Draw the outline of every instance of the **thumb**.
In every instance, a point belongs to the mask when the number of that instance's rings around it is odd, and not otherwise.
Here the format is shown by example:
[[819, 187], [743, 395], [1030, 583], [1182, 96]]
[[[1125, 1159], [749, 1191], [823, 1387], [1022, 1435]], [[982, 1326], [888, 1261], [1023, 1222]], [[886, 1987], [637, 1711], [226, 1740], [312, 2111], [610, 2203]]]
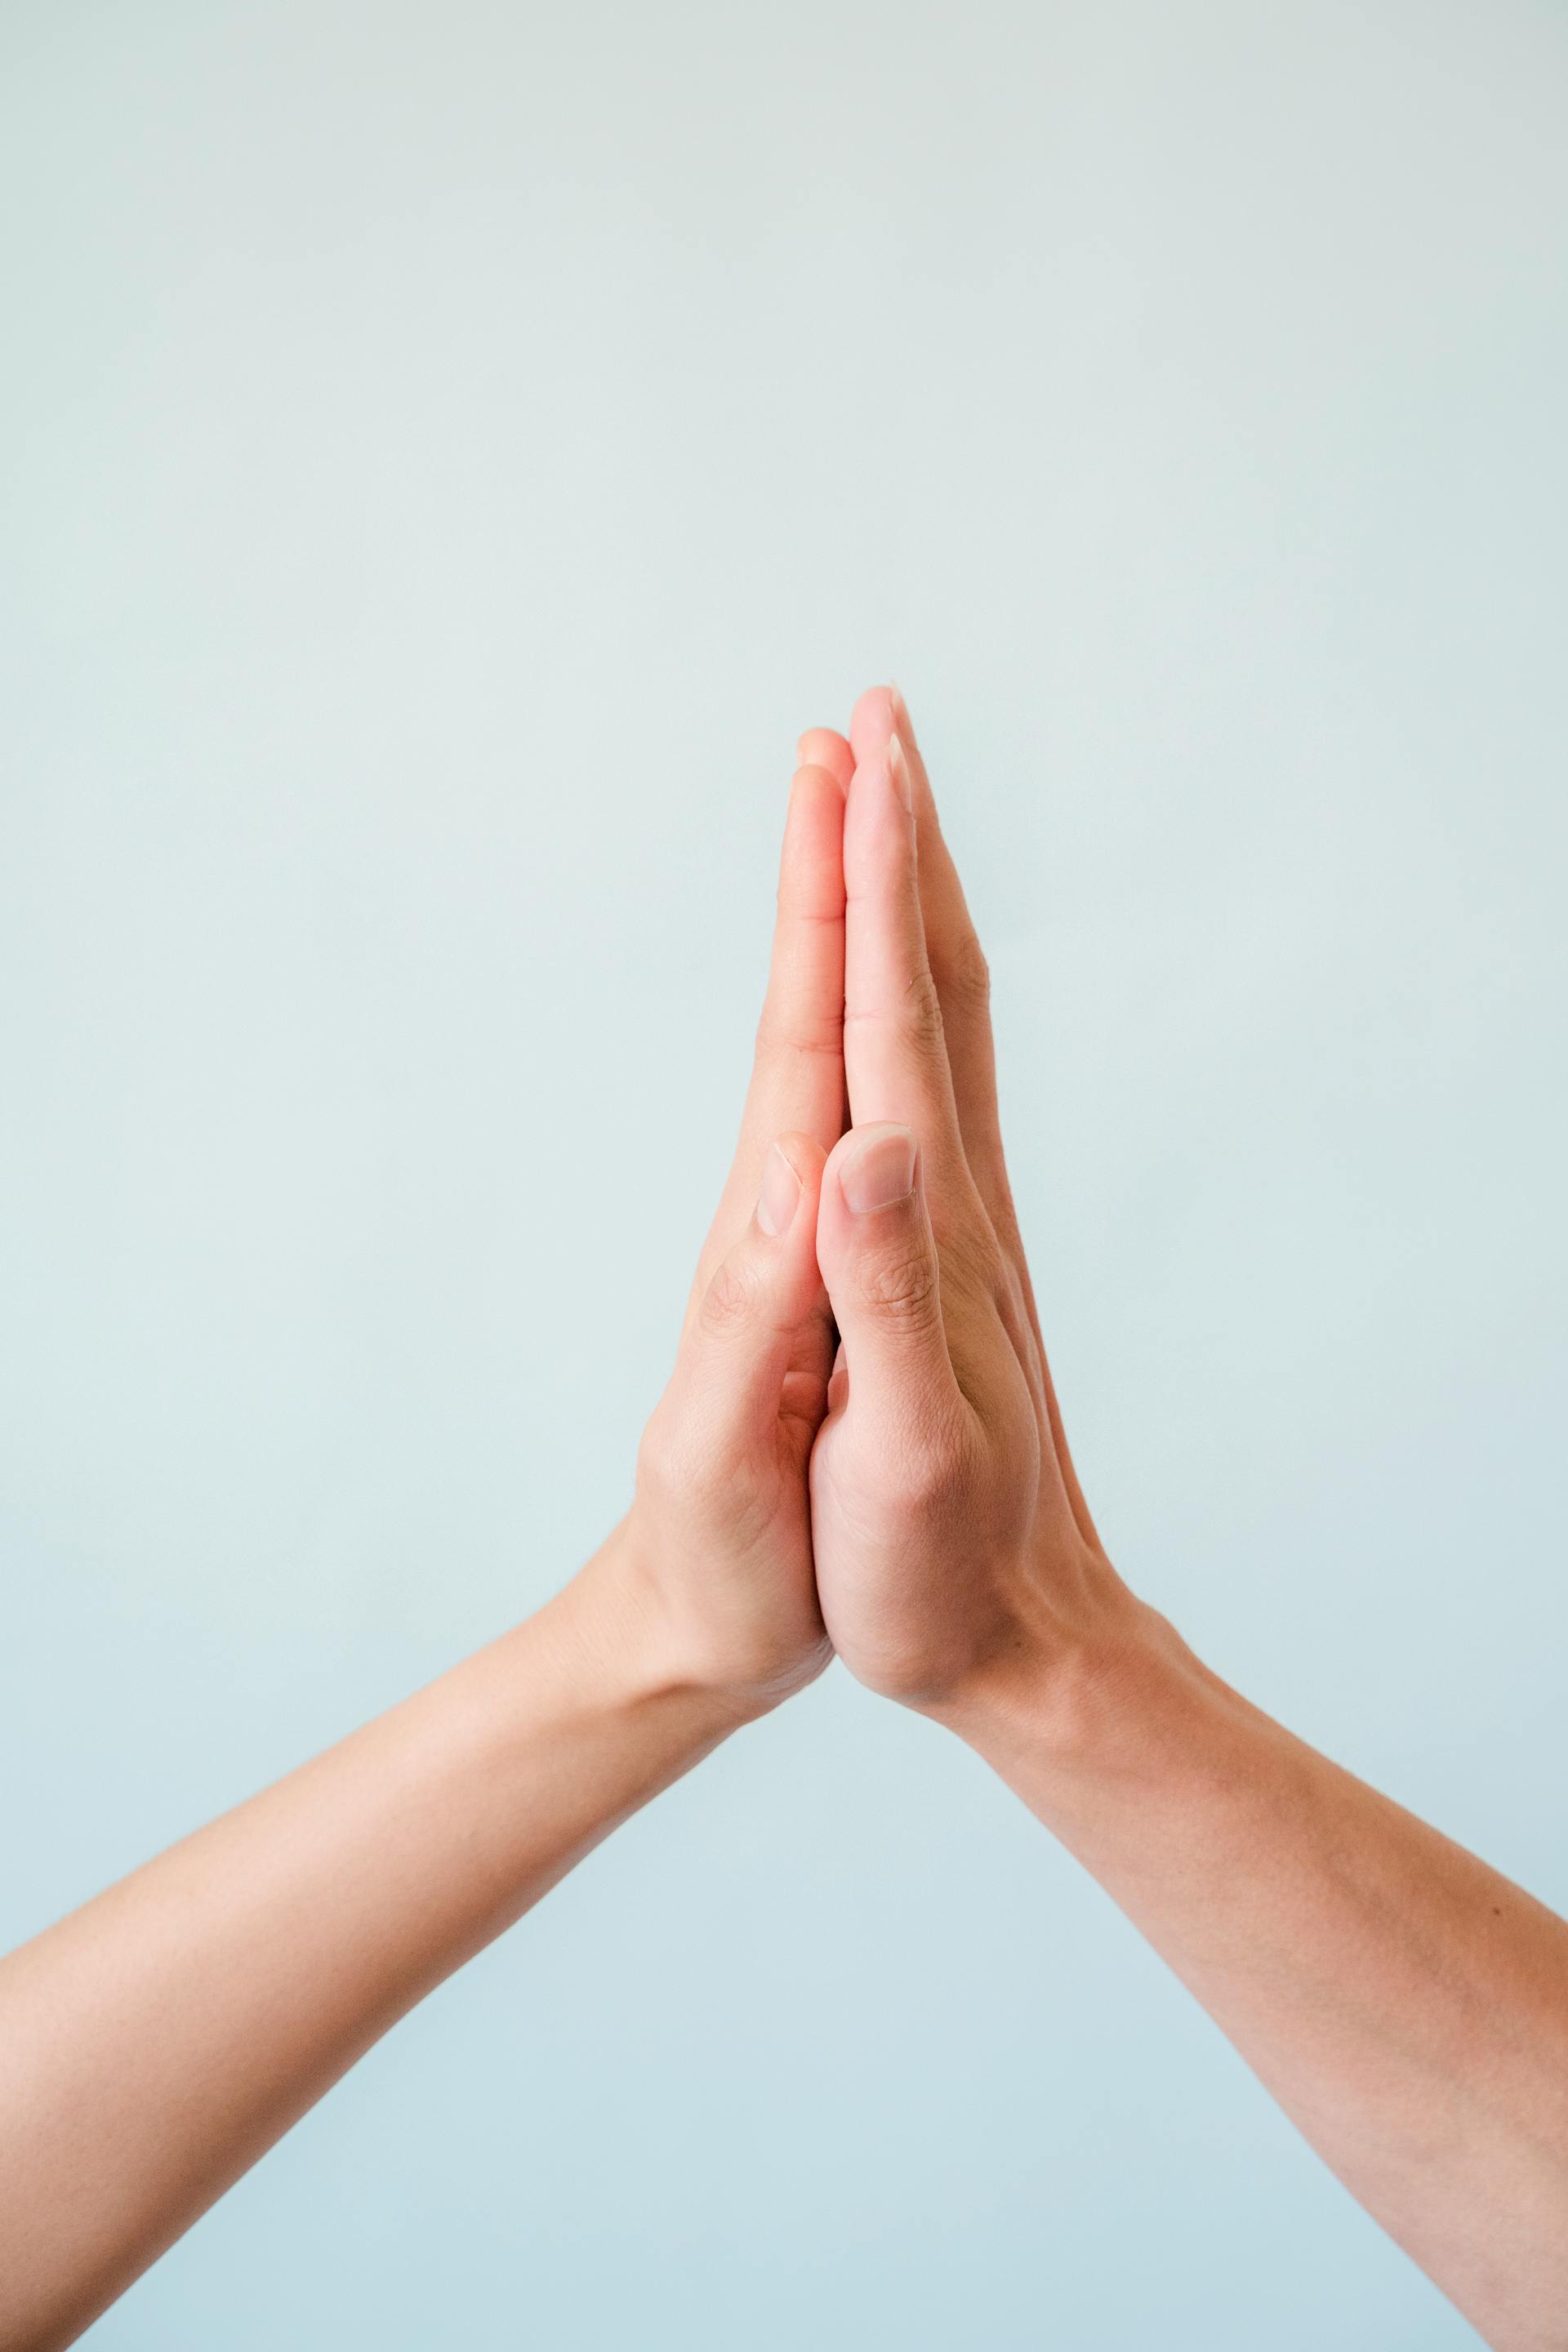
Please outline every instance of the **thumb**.
[[939, 1259], [925, 1198], [921, 1152], [914, 1133], [900, 1125], [879, 1123], [852, 1129], [835, 1147], [823, 1175], [816, 1236], [818, 1264], [840, 1334], [855, 1394], [899, 1419], [926, 1412], [955, 1391], [941, 1305]]
[[826, 1377], [826, 1337], [821, 1279], [816, 1263], [815, 1241], [819, 1190], [826, 1156], [820, 1144], [807, 1135], [791, 1133], [772, 1145], [764, 1161], [756, 1209], [744, 1233], [719, 1265], [697, 1301], [683, 1339], [677, 1372], [687, 1398], [700, 1402], [710, 1440], [741, 1439], [778, 1414], [786, 1376], [799, 1357], [803, 1331], [815, 1321], [821, 1331], [822, 1374]]

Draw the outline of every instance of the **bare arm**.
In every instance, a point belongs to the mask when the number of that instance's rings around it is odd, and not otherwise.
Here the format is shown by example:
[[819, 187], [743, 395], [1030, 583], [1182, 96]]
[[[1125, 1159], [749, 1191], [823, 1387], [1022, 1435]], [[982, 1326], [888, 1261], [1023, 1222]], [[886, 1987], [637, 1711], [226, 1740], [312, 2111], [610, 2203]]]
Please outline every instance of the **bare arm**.
[[[0, 1962], [0, 2352], [41, 2352], [68, 2344], [418, 2000], [532, 1905], [601, 1838], [732, 1731], [810, 1680], [830, 1655], [812, 1576], [805, 1462], [824, 1406], [832, 1339], [813, 1246], [820, 1170], [842, 1123], [842, 775], [828, 759], [796, 774], [785, 841], [772, 974], [736, 1159], [697, 1273], [673, 1376], [644, 1434], [632, 1512], [584, 1571], [538, 1616], [273, 1788], [205, 1828]], [[639, 1166], [658, 1139], [624, 1138], [626, 1213], [637, 1215]]]
[[1073, 1657], [1058, 1652], [1040, 1677], [983, 1681], [946, 1716], [1093, 1874], [1187, 1984], [1339, 2178], [1492, 2342], [1509, 2352], [1560, 2352], [1568, 2343], [1568, 1925], [1494, 1870], [1281, 1728], [1205, 1669], [1162, 1619], [1112, 1600], [1100, 1631]]
[[1101, 1548], [1067, 1449], [1008, 1187], [998, 1123], [984, 966], [906, 715], [879, 689], [858, 706], [844, 849], [847, 894], [846, 1064], [853, 1126], [824, 1177], [817, 1250], [845, 1345], [812, 1468], [817, 1580], [834, 1643], [861, 1679], [946, 1723], [977, 1748], [1089, 1868], [1189, 1985], [1342, 2179], [1502, 2352], [1561, 2352], [1568, 2344], [1568, 1926], [1487, 1866], [1304, 1746], [1226, 1686], [1121, 1582]]
[[721, 1695], [688, 1685], [643, 1642], [620, 1590], [624, 1535], [539, 1616], [279, 1783], [149, 1864], [0, 1963], [0, 2345], [16, 2352], [68, 2344], [416, 2002], [513, 1921], [612, 1828], [701, 1757], [741, 1719]]

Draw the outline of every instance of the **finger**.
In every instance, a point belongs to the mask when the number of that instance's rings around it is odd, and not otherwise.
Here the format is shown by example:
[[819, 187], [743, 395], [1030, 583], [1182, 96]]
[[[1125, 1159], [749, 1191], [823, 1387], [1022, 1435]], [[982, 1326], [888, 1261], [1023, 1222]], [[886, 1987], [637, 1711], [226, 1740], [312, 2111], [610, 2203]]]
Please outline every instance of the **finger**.
[[921, 1157], [914, 1132], [902, 1124], [880, 1123], [854, 1129], [834, 1148], [822, 1180], [816, 1234], [817, 1261], [842, 1341], [842, 1360], [858, 1410], [863, 1404], [882, 1426], [929, 1431], [933, 1420], [954, 1411], [962, 1402], [949, 1354], [942, 1306], [939, 1256], [925, 1198]]
[[846, 897], [844, 1060], [850, 1110], [856, 1127], [893, 1120], [916, 1129], [926, 1141], [939, 1185], [962, 1155], [939, 1003], [927, 957], [920, 899], [910, 777], [895, 740], [857, 766], [847, 802], [843, 852]]
[[999, 1122], [988, 968], [952, 856], [942, 832], [932, 791], [903, 698], [896, 687], [875, 687], [860, 697], [851, 721], [850, 737], [858, 759], [869, 761], [880, 753], [895, 730], [905, 749], [914, 788], [920, 892], [929, 960], [940, 1003], [957, 1116], [967, 1159], [981, 1193], [994, 1217], [1012, 1213]]
[[858, 759], [873, 759], [895, 731], [906, 749], [913, 783], [919, 850], [919, 875], [928, 951], [941, 1004], [954, 1097], [966, 1159], [1003, 1248], [1014, 1268], [1035, 1349], [1054, 1449], [1076, 1519], [1086, 1539], [1098, 1547], [1099, 1538], [1074, 1468], [1043, 1338], [1043, 1332], [1005, 1164], [1000, 1125], [988, 971], [953, 858], [942, 834], [933, 794], [903, 698], [896, 686], [873, 688], [860, 697], [850, 722], [850, 740]]
[[817, 728], [807, 730], [798, 740], [796, 753], [797, 766], [818, 765], [834, 774], [843, 790], [847, 792], [853, 772], [856, 757], [847, 738], [834, 730]]
[[[820, 1416], [828, 1369], [828, 1339], [821, 1279], [816, 1261], [816, 1226], [826, 1154], [815, 1136], [791, 1132], [770, 1145], [764, 1155], [755, 1205], [743, 1232], [710, 1273], [683, 1339], [675, 1375], [716, 1458], [761, 1439], [785, 1409], [812, 1421]], [[802, 1381], [812, 1391], [816, 1410], [805, 1396], [791, 1392]]]
[[760, 1022], [742, 1129], [751, 1147], [754, 1177], [769, 1139], [786, 1129], [802, 1129], [829, 1149], [843, 1129], [842, 1037], [845, 899], [842, 862], [844, 793], [832, 771], [812, 764], [798, 770], [793, 782], [781, 861], [769, 980]]
[[735, 1158], [697, 1272], [689, 1314], [727, 1249], [745, 1228], [756, 1199], [764, 1157], [773, 1138], [786, 1131], [805, 1131], [826, 1151], [843, 1130], [845, 1112], [842, 1054], [844, 921], [842, 853], [844, 794], [832, 771], [811, 764], [799, 770], [793, 780], [781, 861], [770, 972]]

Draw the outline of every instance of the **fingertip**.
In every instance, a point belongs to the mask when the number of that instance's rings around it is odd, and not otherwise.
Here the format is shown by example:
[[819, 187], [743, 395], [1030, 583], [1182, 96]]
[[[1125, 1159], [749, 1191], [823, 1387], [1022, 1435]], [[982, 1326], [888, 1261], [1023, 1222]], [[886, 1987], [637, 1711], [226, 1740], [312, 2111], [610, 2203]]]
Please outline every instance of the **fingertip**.
[[858, 700], [850, 722], [849, 740], [857, 764], [863, 765], [885, 744], [894, 730], [895, 717], [892, 688], [886, 684], [868, 688]]
[[[803, 765], [793, 776], [784, 829], [780, 872], [780, 910], [790, 918], [804, 916], [822, 923], [841, 920], [844, 908], [843, 846], [847, 804], [845, 793], [835, 776], [821, 765]], [[833, 985], [841, 985], [841, 972]]]
[[818, 1139], [803, 1130], [791, 1130], [778, 1137], [776, 1147], [790, 1161], [802, 1183], [815, 1185], [820, 1182], [828, 1154]]
[[918, 1188], [919, 1144], [913, 1130], [900, 1122], [881, 1121], [857, 1127], [836, 1147], [834, 1176], [843, 1204], [856, 1216], [872, 1213], [911, 1201]]
[[895, 880], [900, 892], [915, 888], [918, 825], [911, 822], [914, 807], [912, 774], [894, 739], [886, 737], [866, 748], [858, 760], [845, 806], [844, 840], [845, 871], [852, 896]]
[[855, 762], [855, 756], [847, 739], [837, 730], [825, 728], [814, 728], [806, 730], [798, 740], [796, 750], [797, 761], [801, 767], [812, 766], [823, 769], [834, 778], [841, 790], [847, 789]]
[[835, 1251], [845, 1246], [851, 1234], [867, 1232], [866, 1216], [871, 1209], [917, 1202], [924, 1191], [920, 1139], [915, 1129], [898, 1121], [867, 1121], [846, 1130], [827, 1155], [819, 1177], [818, 1218], [819, 1238]]

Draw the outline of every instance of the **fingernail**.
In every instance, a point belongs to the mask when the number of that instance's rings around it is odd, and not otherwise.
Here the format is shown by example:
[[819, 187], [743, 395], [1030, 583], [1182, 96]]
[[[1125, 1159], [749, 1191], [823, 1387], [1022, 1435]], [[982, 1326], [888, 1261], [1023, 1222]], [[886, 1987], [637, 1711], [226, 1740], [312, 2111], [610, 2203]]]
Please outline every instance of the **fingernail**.
[[913, 805], [912, 776], [900, 738], [895, 733], [889, 740], [888, 750], [889, 774], [907, 810], [912, 813]]
[[801, 1186], [796, 1171], [776, 1144], [769, 1149], [763, 1171], [757, 1212], [758, 1223], [765, 1234], [777, 1236], [789, 1229], [800, 1199]]
[[907, 702], [898, 683], [889, 681], [889, 689], [893, 727], [903, 740], [912, 745], [917, 740], [910, 718]]
[[910, 1129], [890, 1126], [875, 1130], [845, 1159], [839, 1169], [839, 1185], [847, 1206], [855, 1213], [865, 1213], [886, 1208], [908, 1197], [913, 1191], [917, 1143]]

